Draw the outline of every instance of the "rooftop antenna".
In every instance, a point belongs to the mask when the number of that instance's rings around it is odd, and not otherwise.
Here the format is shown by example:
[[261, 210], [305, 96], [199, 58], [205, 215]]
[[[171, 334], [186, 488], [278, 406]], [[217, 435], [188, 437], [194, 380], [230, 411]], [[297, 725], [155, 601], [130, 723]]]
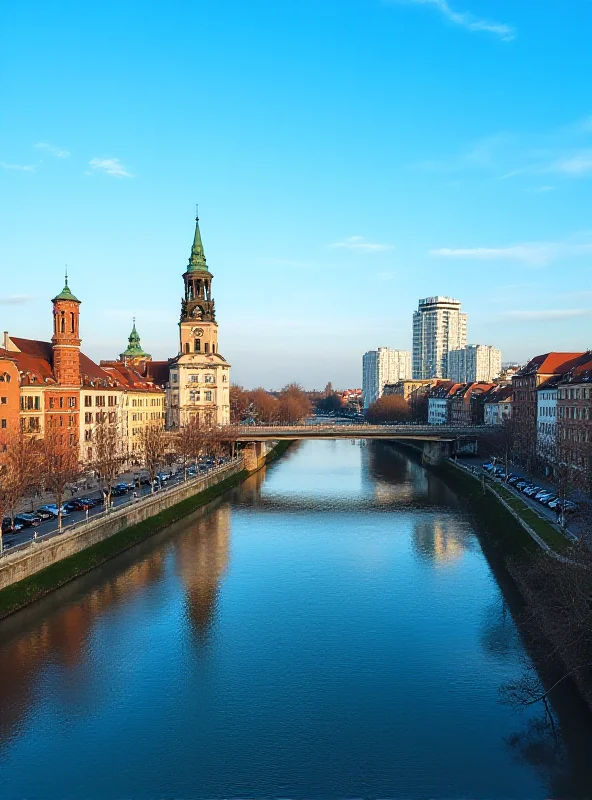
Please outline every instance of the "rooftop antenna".
[[65, 285], [67, 288], [68, 284], [68, 268], [66, 263], [65, 268]]

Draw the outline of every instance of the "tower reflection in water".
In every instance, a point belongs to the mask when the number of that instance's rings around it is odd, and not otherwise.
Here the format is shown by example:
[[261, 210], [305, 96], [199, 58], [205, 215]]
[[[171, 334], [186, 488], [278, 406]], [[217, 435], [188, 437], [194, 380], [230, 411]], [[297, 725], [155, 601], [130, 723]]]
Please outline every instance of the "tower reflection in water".
[[187, 617], [198, 642], [203, 645], [209, 642], [215, 617], [220, 583], [228, 567], [231, 518], [231, 506], [226, 502], [206, 517], [195, 522], [179, 538], [176, 548], [176, 571], [183, 583], [185, 592]]

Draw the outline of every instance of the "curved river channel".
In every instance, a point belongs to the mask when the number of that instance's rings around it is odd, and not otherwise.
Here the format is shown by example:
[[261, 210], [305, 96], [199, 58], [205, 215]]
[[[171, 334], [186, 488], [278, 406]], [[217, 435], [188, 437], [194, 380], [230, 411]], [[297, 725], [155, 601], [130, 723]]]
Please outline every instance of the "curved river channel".
[[514, 622], [515, 601], [504, 597], [465, 508], [440, 479], [385, 443], [304, 442], [220, 501], [208, 516], [185, 520], [0, 624], [0, 795], [1, 799], [164, 798], [503, 798], [589, 798], [592, 785], [592, 738], [587, 716], [570, 689], [555, 697], [557, 737], [538, 705], [520, 713], [500, 701], [500, 687], [521, 676], [527, 657]]

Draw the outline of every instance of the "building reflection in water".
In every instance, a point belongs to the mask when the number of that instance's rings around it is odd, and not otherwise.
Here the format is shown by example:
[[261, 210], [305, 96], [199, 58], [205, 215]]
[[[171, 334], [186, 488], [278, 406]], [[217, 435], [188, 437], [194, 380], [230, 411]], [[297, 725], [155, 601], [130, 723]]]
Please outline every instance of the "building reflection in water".
[[[0, 663], [2, 674], [0, 682], [0, 742], [4, 741], [16, 731], [34, 702], [38, 683], [48, 667], [63, 667], [63, 674], [84, 676], [84, 670], [73, 669], [84, 664], [90, 634], [95, 623], [108, 609], [125, 604], [131, 595], [162, 578], [165, 552], [162, 548], [152, 552], [140, 561], [124, 564], [112, 561], [108, 566], [82, 577], [1, 623]], [[75, 705], [78, 692], [76, 686], [69, 685], [65, 702]], [[133, 554], [125, 554], [120, 558], [125, 561], [138, 557], [138, 549], [134, 548]], [[89, 690], [86, 684], [77, 688], [83, 693]], [[108, 575], [115, 568], [116, 572]]]
[[179, 537], [176, 546], [176, 563], [177, 573], [182, 580], [185, 592], [187, 615], [199, 644], [208, 644], [215, 617], [220, 581], [228, 569], [231, 517], [231, 507], [229, 503], [225, 503], [207, 516], [198, 520]]
[[413, 524], [413, 543], [415, 551], [420, 557], [429, 559], [439, 565], [451, 564], [461, 558], [466, 550], [473, 549], [470, 539], [470, 529], [464, 531], [457, 517], [448, 517], [445, 510], [440, 518], [423, 518], [419, 516], [414, 517]]

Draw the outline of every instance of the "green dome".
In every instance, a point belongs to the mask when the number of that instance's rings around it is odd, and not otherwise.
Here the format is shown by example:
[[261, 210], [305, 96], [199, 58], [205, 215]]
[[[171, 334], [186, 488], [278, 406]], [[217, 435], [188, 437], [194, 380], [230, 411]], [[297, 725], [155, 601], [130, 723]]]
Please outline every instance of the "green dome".
[[67, 300], [79, 303], [81, 302], [74, 296], [70, 289], [68, 285], [68, 279], [66, 275], [64, 288], [62, 290], [51, 302], [55, 302], [61, 300]]
[[129, 344], [126, 350], [121, 354], [121, 358], [144, 358], [149, 359], [152, 357], [142, 349], [139, 335], [137, 332], [134, 319], [132, 331], [128, 339]]

